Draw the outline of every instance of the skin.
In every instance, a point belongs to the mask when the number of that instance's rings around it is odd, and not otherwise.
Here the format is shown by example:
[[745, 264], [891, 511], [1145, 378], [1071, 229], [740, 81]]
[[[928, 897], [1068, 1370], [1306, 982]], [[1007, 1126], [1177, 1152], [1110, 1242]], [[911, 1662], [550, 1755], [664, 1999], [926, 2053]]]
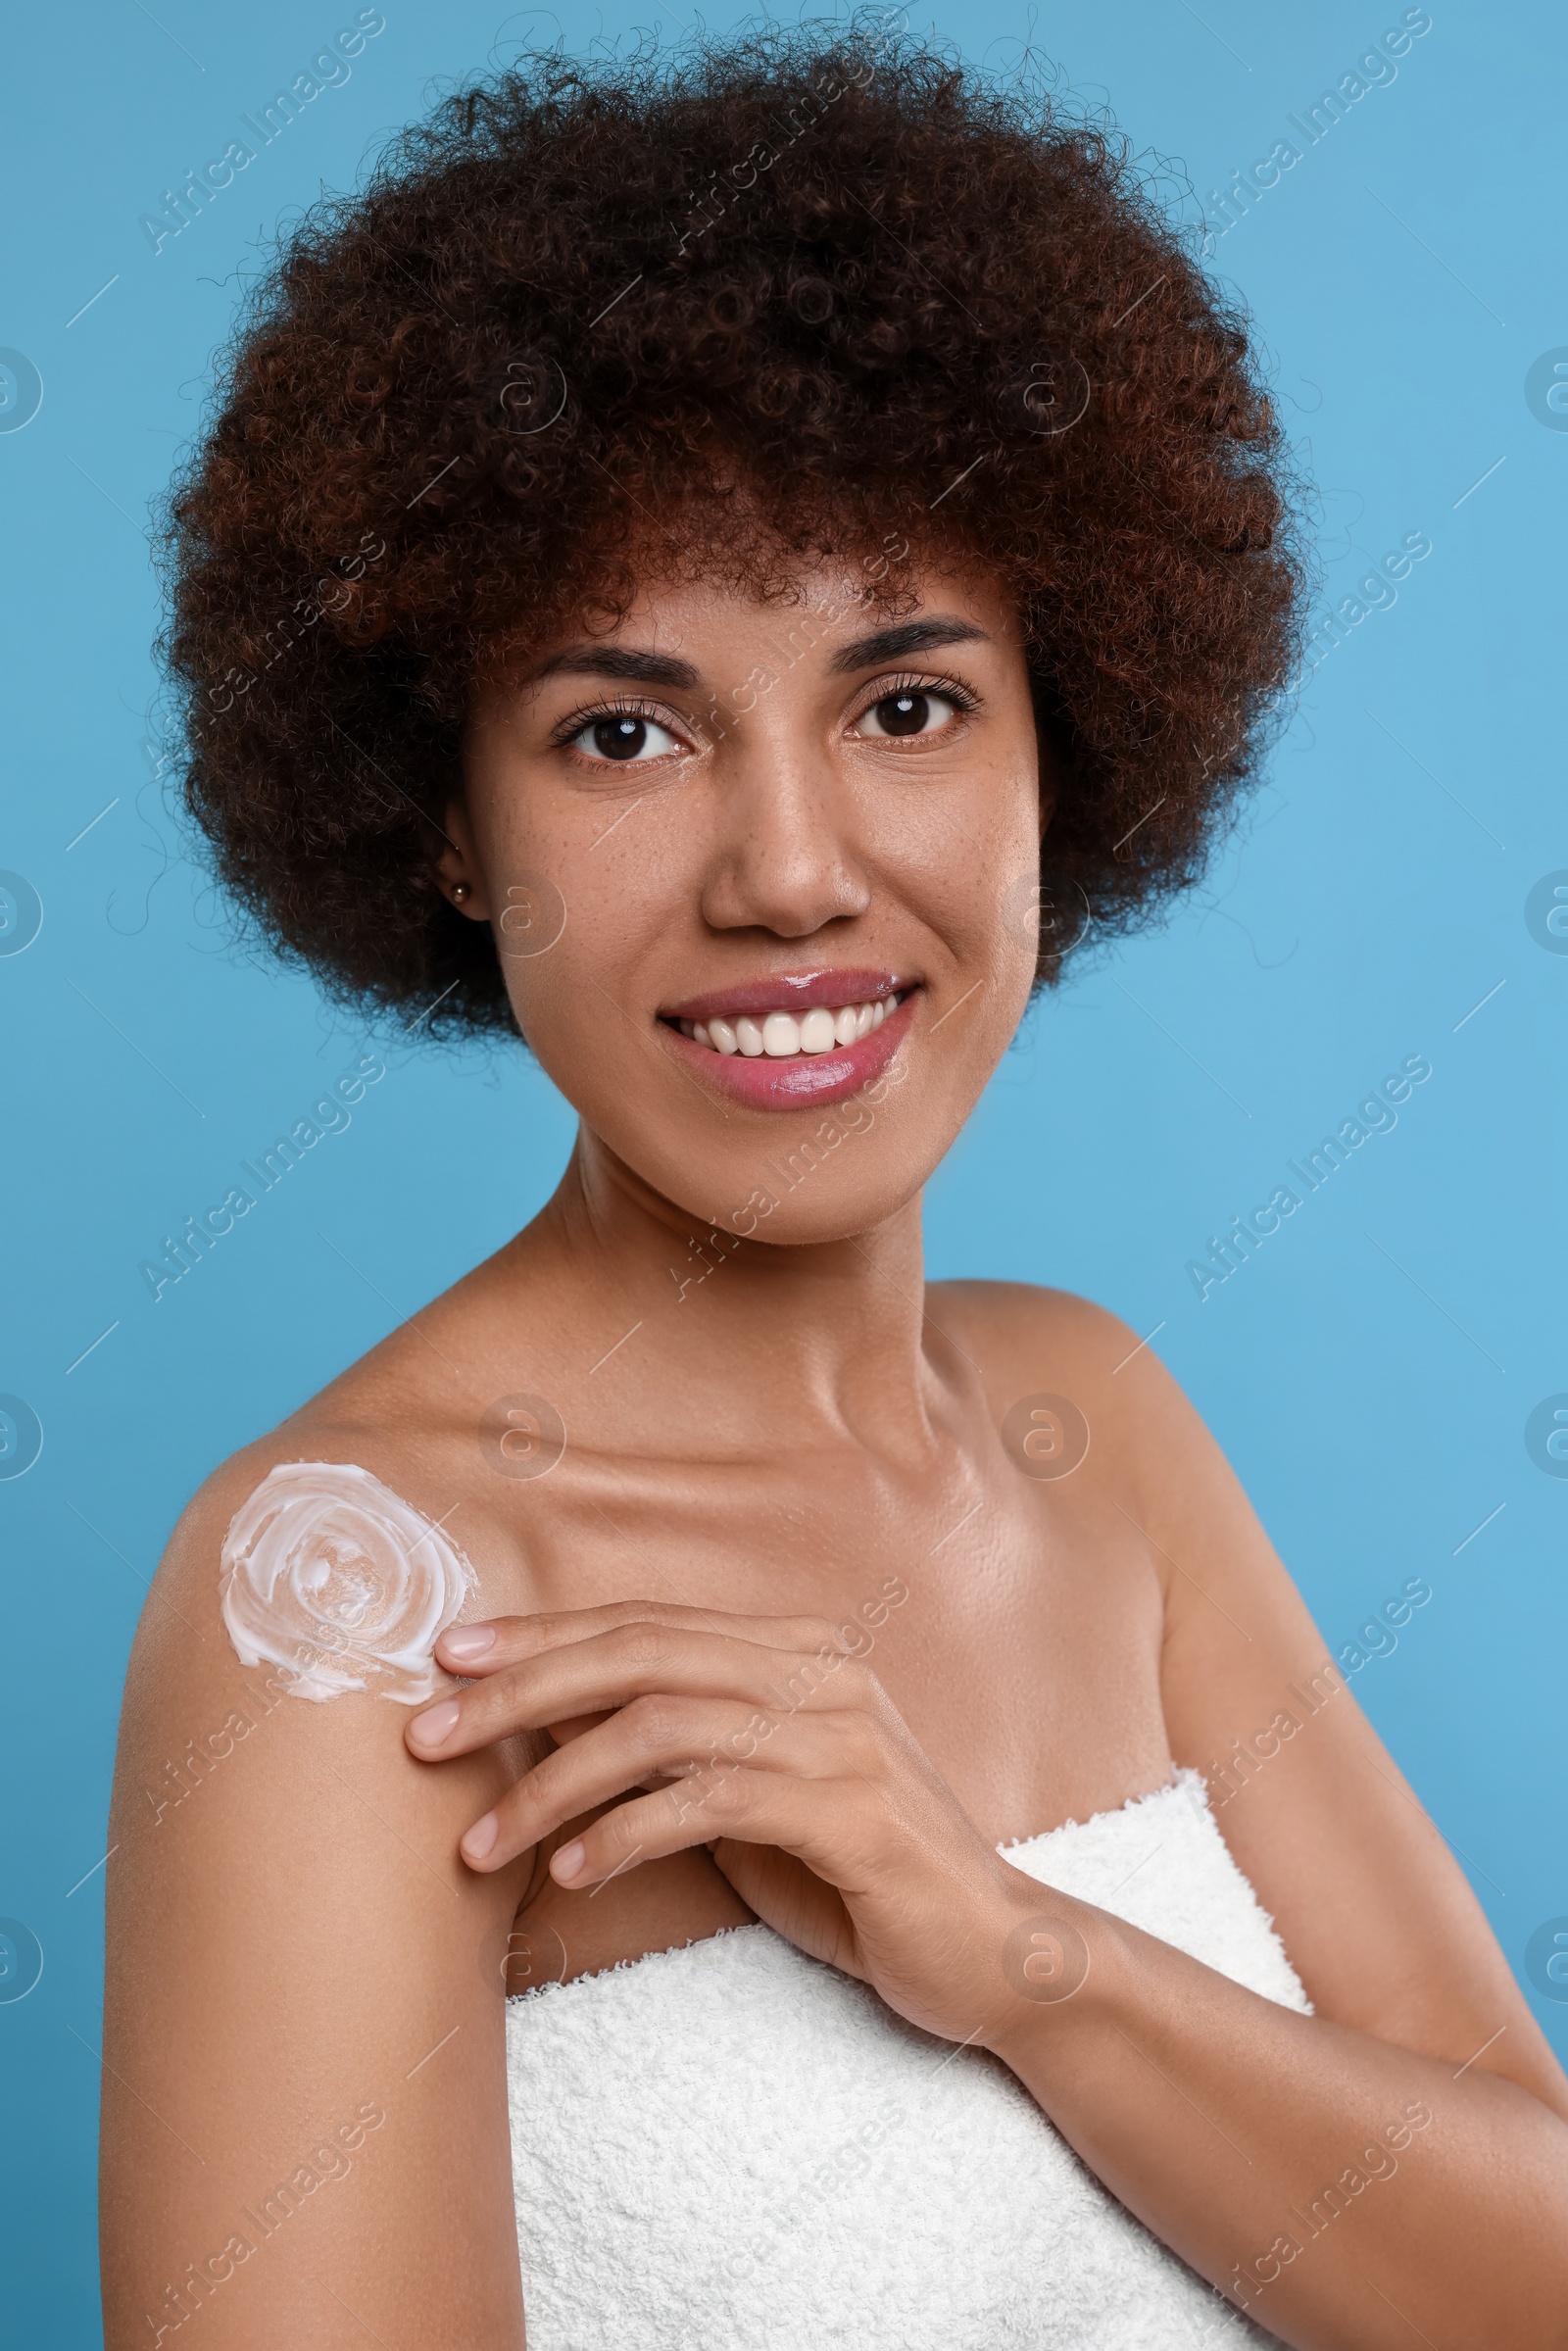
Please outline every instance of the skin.
[[[701, 578], [650, 580], [608, 635], [569, 634], [477, 696], [438, 881], [474, 920], [498, 919], [517, 875], [536, 877], [507, 984], [529, 1046], [581, 1113], [578, 1146], [553, 1201], [522, 1233], [203, 1489], [161, 1566], [128, 1679], [113, 1819], [104, 2092], [104, 2282], [109, 2345], [172, 2339], [163, 2289], [214, 2255], [277, 2181], [370, 2104], [383, 2118], [207, 2293], [225, 2344], [516, 2346], [524, 2339], [505, 2107], [502, 1964], [512, 1932], [513, 1985], [589, 1972], [759, 1917], [934, 2033], [993, 2049], [1109, 2187], [1185, 2258], [1302, 2351], [1568, 2343], [1568, 2090], [1449, 1852], [1343, 1686], [1310, 1710], [1298, 1700], [1328, 1651], [1216, 1446], [1149, 1347], [1102, 1310], [1058, 1292], [922, 1279], [920, 1188], [959, 1131], [1026, 1005], [1034, 960], [1012, 911], [1049, 814], [1016, 622], [999, 582], [905, 553], [900, 578], [927, 643], [866, 644], [890, 619], [854, 563], [802, 570], [786, 609]], [[218, 1551], [232, 1512], [277, 1460], [357, 1461], [462, 1542], [481, 1585], [438, 1661], [468, 1680], [415, 1715], [370, 1697], [265, 1700], [218, 1619]], [[1218, 1815], [1315, 2004], [1302, 2018], [1010, 1868], [996, 1846], [1120, 1804], [1226, 1752], [1293, 1705], [1300, 1726]], [[900, 1052], [794, 1187], [768, 1173], [821, 1128], [819, 1110], [749, 1108], [716, 1090], [662, 1015], [703, 991], [847, 965], [890, 972], [910, 992]], [[998, 1434], [1011, 1406], [1042, 1390], [1071, 1396], [1093, 1440], [1070, 1477], [1025, 1477]], [[1385, 2128], [1404, 2131], [1397, 2171], [1294, 2254], [1277, 2243]], [[519, 1393], [549, 1400], [565, 1446], [505, 1456], [475, 1441], [487, 1410]], [[662, 729], [650, 759], [614, 765], [564, 737], [619, 701]], [[913, 738], [875, 733], [878, 698], [946, 682], [969, 706]], [[247, 1722], [175, 1802], [164, 1766], [227, 1720]], [[1041, 1965], [1071, 1997], [1025, 1997], [1016, 1953], [1048, 1918]]]

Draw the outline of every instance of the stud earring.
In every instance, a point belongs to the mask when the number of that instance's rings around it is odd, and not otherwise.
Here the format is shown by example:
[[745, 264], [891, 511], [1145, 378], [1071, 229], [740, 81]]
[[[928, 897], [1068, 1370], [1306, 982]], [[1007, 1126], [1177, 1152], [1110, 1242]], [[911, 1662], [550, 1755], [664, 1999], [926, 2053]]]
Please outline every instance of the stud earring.
[[452, 896], [454, 903], [460, 905], [466, 901], [471, 894], [470, 885], [464, 881], [459, 881], [453, 885]]

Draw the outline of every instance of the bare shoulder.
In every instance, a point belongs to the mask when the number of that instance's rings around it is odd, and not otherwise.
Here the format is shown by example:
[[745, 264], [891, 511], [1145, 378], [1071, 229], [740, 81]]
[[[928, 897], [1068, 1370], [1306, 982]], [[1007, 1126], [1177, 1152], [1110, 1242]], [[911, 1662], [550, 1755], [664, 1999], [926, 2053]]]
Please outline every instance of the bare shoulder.
[[389, 2338], [414, 2321], [424, 2341], [521, 2341], [521, 2308], [511, 2196], [500, 1955], [526, 1867], [477, 1880], [463, 1868], [456, 1841], [513, 1776], [501, 1751], [435, 1768], [415, 1762], [403, 1740], [411, 1708], [445, 1680], [428, 1667], [427, 1609], [446, 1610], [465, 1575], [417, 1549], [436, 1518], [399, 1491], [421, 1482], [365, 1444], [352, 1415], [315, 1407], [219, 1468], [183, 1513], [152, 1588], [127, 1675], [115, 1780], [108, 1890], [103, 2142], [103, 2276], [108, 2345], [159, 2339], [214, 2300], [225, 2345], [338, 2339], [340, 2296], [371, 2331]]
[[997, 1424], [1023, 1399], [1069, 1400], [1087, 1418], [1100, 1476], [1148, 1544], [1165, 1595], [1160, 1690], [1171, 1756], [1202, 1775], [1221, 1833], [1278, 1927], [1318, 2013], [1424, 2052], [1476, 2063], [1517, 2082], [1561, 2114], [1568, 2114], [1568, 2091], [1460, 1868], [1368, 1720], [1220, 1446], [1151, 1343], [1103, 1308], [1066, 1293], [997, 1282], [935, 1285], [929, 1312], [980, 1368]]
[[1064, 1400], [1083, 1414], [1096, 1450], [1097, 1471], [1149, 1542], [1166, 1594], [1172, 1630], [1182, 1621], [1193, 1597], [1173, 1555], [1191, 1543], [1270, 1563], [1277, 1591], [1290, 1585], [1244, 1494], [1201, 1414], [1156, 1351], [1161, 1326], [1142, 1333], [1094, 1300], [1063, 1290], [994, 1281], [959, 1281], [931, 1286], [930, 1313], [977, 1364], [998, 1422], [1016, 1401], [1039, 1392]]
[[1169, 1619], [1183, 1597], [1163, 1532], [1173, 1525], [1183, 1490], [1196, 1478], [1208, 1480], [1210, 1507], [1226, 1487], [1226, 1465], [1200, 1418], [1155, 1352], [1151, 1339], [1094, 1300], [1064, 1290], [1009, 1282], [963, 1280], [929, 1287], [928, 1317], [979, 1373], [991, 1416], [1010, 1449], [1042, 1443], [1082, 1454], [1087, 1466], [1079, 1485], [1093, 1494], [1121, 1536], [1130, 1531], [1141, 1540]]
[[1277, 1925], [1319, 2014], [1462, 2064], [1507, 2022], [1479, 2064], [1513, 2079], [1564, 2114], [1568, 2091], [1456, 1861], [1371, 1725], [1223, 1451], [1149, 1339], [1091, 1301], [1064, 1292], [988, 1281], [933, 1285], [930, 1317], [979, 1368], [997, 1426], [1026, 1404], [1058, 1416], [1063, 1401], [1080, 1411], [1092, 1436], [1097, 1487], [1113, 1496], [1117, 1518], [1135, 1524], [1165, 1595], [1160, 1692], [1171, 1756], [1203, 1776], [1222, 1835]]
[[975, 1363], [998, 1421], [1022, 1398], [1042, 1395], [1063, 1400], [1082, 1414], [1097, 1443], [1112, 1450], [1117, 1483], [1159, 1484], [1157, 1473], [1191, 1439], [1194, 1414], [1148, 1341], [1107, 1308], [1069, 1291], [1026, 1284], [985, 1280], [958, 1280], [929, 1286], [929, 1318]]
[[1042, 1345], [1058, 1345], [1095, 1361], [1109, 1350], [1112, 1363], [1138, 1343], [1137, 1333], [1111, 1311], [1077, 1294], [1057, 1288], [1018, 1282], [966, 1278], [928, 1284], [930, 1309], [943, 1322], [959, 1321], [1000, 1357], [1018, 1349], [1031, 1356]]
[[[252, 1686], [266, 1709], [267, 1674], [314, 1693], [323, 1680], [301, 1672], [307, 1650], [319, 1646], [346, 1609], [371, 1631], [399, 1601], [398, 1562], [404, 1562], [403, 1588], [442, 1586], [426, 1647], [447, 1620], [506, 1612], [523, 1604], [515, 1546], [488, 1502], [481, 1453], [487, 1405], [487, 1324], [495, 1316], [492, 1259], [419, 1310], [272, 1430], [220, 1464], [186, 1506], [170, 1539], [139, 1626], [126, 1682], [122, 1740], [168, 1715], [174, 1693], [221, 1692], [244, 1668], [264, 1677]], [[250, 1558], [260, 1543], [276, 1569], [273, 1597], [281, 1609], [293, 1590], [292, 1651], [274, 1656], [255, 1638], [236, 1641], [237, 1611], [225, 1549]], [[401, 1726], [416, 1687], [362, 1674], [356, 1691], [405, 1702], [351, 1710], [362, 1744], [404, 1775]], [[317, 1709], [294, 1706], [284, 1718], [305, 1725]], [[352, 1675], [325, 1676], [347, 1693]], [[430, 1776], [410, 1763], [413, 1787]]]

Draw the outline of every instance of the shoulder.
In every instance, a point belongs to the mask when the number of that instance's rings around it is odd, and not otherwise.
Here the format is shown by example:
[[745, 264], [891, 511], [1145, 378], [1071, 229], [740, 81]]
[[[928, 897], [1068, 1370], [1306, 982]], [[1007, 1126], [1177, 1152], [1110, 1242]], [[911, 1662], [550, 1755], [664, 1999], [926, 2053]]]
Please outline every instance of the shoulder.
[[[322, 1820], [337, 1809], [333, 1788], [362, 1790], [368, 1807], [457, 1837], [474, 1802], [484, 1809], [485, 1776], [416, 1763], [402, 1736], [413, 1711], [451, 1685], [430, 1654], [439, 1632], [460, 1617], [485, 1613], [486, 1583], [447, 1526], [432, 1466], [406, 1458], [394, 1433], [375, 1438], [349, 1418], [304, 1414], [233, 1455], [210, 1476], [182, 1512], [151, 1586], [131, 1652], [122, 1702], [114, 1799], [125, 1859], [118, 1873], [123, 1886], [160, 1878], [172, 1840], [154, 1834], [181, 1814], [180, 1843], [243, 1831], [245, 1872], [254, 1885], [271, 1863], [297, 1884], [294, 1830], [278, 1834], [277, 1799]], [[350, 1837], [364, 1822], [349, 1811], [332, 1829]], [[455, 1852], [440, 1873], [453, 1878]]]
[[[429, 1667], [431, 1612], [457, 1614], [466, 1589], [446, 1560], [417, 1555], [440, 1515], [426, 1473], [401, 1476], [350, 1418], [312, 1411], [225, 1461], [183, 1512], [151, 1589], [127, 1677], [116, 1767], [107, 1896], [104, 2120], [105, 2294], [111, 2340], [127, 2340], [153, 2277], [174, 2276], [193, 2236], [222, 2248], [223, 2340], [279, 2340], [315, 2319], [315, 2290], [295, 2254], [329, 2244], [336, 2282], [380, 2332], [411, 2312], [437, 2326], [436, 2278], [457, 2234], [477, 2303], [500, 2340], [518, 2325], [515, 2241], [511, 2223], [498, 1963], [526, 1866], [476, 1879], [462, 1867], [457, 1840], [516, 1774], [510, 1750], [433, 1766], [415, 1761], [403, 1738], [413, 1707], [446, 1682]], [[250, 2265], [262, 2237], [330, 2181], [314, 2233], [295, 2220], [266, 2261]], [[427, 2159], [455, 2198], [439, 2227], [428, 2208]]]
[[[127, 1721], [193, 1674], [221, 1681], [236, 1668], [286, 1667], [299, 1660], [267, 1655], [237, 1602], [238, 1570], [265, 1557], [274, 1596], [294, 1606], [294, 1630], [303, 1642], [317, 1638], [334, 1612], [350, 1606], [370, 1631], [397, 1632], [390, 1620], [416, 1595], [432, 1621], [418, 1626], [428, 1648], [446, 1621], [514, 1609], [522, 1601], [517, 1551], [494, 1490], [507, 1485], [487, 1472], [483, 1452], [486, 1417], [495, 1404], [496, 1326], [515, 1330], [520, 1287], [502, 1276], [505, 1249], [412, 1315], [272, 1430], [220, 1464], [181, 1512], [154, 1580], [132, 1655], [125, 1699]], [[403, 1706], [372, 1708], [370, 1739], [398, 1747]], [[415, 1687], [362, 1675], [359, 1687], [415, 1702]]]
[[998, 1426], [1025, 1399], [1042, 1396], [1063, 1400], [1080, 1412], [1102, 1454], [1112, 1452], [1118, 1478], [1138, 1496], [1164, 1486], [1172, 1466], [1201, 1450], [1216, 1450], [1195, 1408], [1153, 1350], [1154, 1332], [1142, 1334], [1107, 1308], [1069, 1291], [1011, 1282], [961, 1279], [928, 1286], [929, 1318], [977, 1369]]
[[1154, 1349], [1154, 1341], [1082, 1297], [1016, 1284], [967, 1281], [931, 1286], [929, 1318], [980, 1372], [993, 1421], [1007, 1439], [1007, 1415], [1026, 1405], [1046, 1412], [1045, 1443], [1059, 1442], [1048, 1419], [1066, 1402], [1081, 1411], [1093, 1438], [1091, 1490], [1115, 1505], [1087, 1535], [1093, 1546], [1116, 1518], [1145, 1542], [1164, 1595], [1159, 1688], [1172, 1759], [1201, 1774], [1225, 1839], [1279, 1930], [1319, 2015], [1428, 2053], [1467, 2059], [1506, 2019], [1510, 2031], [1481, 2064], [1509, 2077], [1562, 2114], [1568, 2093], [1457, 1865], [1364, 1715], [1219, 1445]]
[[[430, 1638], [459, 1613], [478, 1580], [455, 1540], [405, 1494], [428, 1484], [389, 1458], [399, 1449], [352, 1423], [303, 1417], [235, 1453], [208, 1478], [180, 1515], [153, 1582], [133, 1649], [126, 1687], [127, 1715], [189, 1679], [227, 1686], [235, 1668], [260, 1670], [257, 1693], [264, 1705], [274, 1687], [315, 1698], [326, 1689], [381, 1689], [410, 1700], [436, 1693], [407, 1670], [400, 1681], [368, 1671], [379, 1647], [402, 1649], [397, 1625], [417, 1596], [439, 1617]], [[366, 1669], [357, 1674], [333, 1652], [363, 1651]]]
[[484, 1603], [498, 1609], [511, 1603], [514, 1560], [498, 1527], [483, 1449], [488, 1416], [507, 1399], [496, 1393], [507, 1381], [505, 1340], [514, 1348], [517, 1319], [535, 1303], [530, 1287], [504, 1272], [514, 1243], [424, 1303], [272, 1429], [220, 1463], [187, 1503], [173, 1530], [154, 1586], [155, 1594], [211, 1581], [228, 1529], [259, 1488], [301, 1465], [343, 1470], [344, 1500], [357, 1486], [362, 1512], [408, 1528], [410, 1513], [445, 1528], [448, 1544], [467, 1553], [479, 1576]]
[[981, 1342], [994, 1360], [1033, 1356], [1043, 1345], [1070, 1349], [1073, 1359], [1096, 1365], [1108, 1351], [1112, 1364], [1138, 1344], [1138, 1335], [1120, 1318], [1091, 1299], [1061, 1289], [1015, 1282], [960, 1278], [928, 1285], [928, 1302], [943, 1322], [959, 1323]]

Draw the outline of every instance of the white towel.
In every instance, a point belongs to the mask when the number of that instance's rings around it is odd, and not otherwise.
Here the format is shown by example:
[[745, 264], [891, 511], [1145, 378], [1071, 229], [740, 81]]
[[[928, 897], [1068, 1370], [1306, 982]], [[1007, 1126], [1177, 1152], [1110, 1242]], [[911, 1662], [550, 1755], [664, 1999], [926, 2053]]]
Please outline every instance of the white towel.
[[[758, 1924], [508, 2001], [508, 2053], [514, 2193], [530, 2351], [1180, 2351], [1271, 2343], [1104, 2191], [1004, 2067], [909, 2028], [869, 1991]], [[1198, 1774], [1186, 1771], [1166, 1789], [1004, 1850], [1016, 1869], [1114, 1912], [1263, 1995], [1305, 2013], [1309, 2004], [1268, 1919], [1221, 1838]]]

